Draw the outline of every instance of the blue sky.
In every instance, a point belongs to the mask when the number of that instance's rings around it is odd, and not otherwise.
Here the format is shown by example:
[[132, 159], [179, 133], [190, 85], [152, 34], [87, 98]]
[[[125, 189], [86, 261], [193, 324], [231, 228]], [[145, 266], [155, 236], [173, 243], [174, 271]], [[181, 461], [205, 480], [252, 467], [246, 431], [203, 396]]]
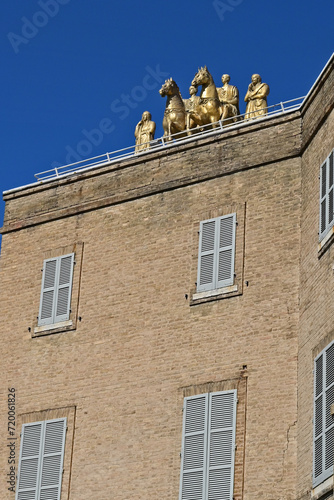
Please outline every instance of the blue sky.
[[[334, 0], [256, 0], [207, 0], [129, 1], [117, 2], [109, 0], [13, 0], [2, 3], [0, 13], [0, 47], [2, 64], [0, 146], [1, 150], [0, 183], [1, 192], [34, 182], [34, 174], [52, 167], [132, 145], [134, 129], [143, 111], [149, 110], [157, 125], [156, 138], [163, 134], [162, 121], [165, 104], [158, 91], [166, 77], [174, 77], [184, 98], [189, 97], [188, 88], [199, 66], [207, 65], [218, 87], [222, 73], [230, 73], [232, 83], [240, 89], [240, 112], [245, 110], [244, 98], [252, 73], [258, 73], [271, 88], [268, 105], [306, 95], [333, 51], [334, 34], [331, 26], [334, 15]], [[0, 227], [3, 220], [4, 202], [0, 201]]]

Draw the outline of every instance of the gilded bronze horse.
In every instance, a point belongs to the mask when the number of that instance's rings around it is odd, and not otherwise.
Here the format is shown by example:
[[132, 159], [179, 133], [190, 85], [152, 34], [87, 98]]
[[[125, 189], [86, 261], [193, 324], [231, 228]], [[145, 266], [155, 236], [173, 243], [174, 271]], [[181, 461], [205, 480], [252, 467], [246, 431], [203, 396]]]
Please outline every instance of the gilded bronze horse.
[[[186, 125], [186, 113], [184, 103], [178, 86], [175, 81], [171, 79], [166, 80], [159, 92], [162, 97], [167, 96], [166, 106], [163, 121], [164, 137], [168, 141], [172, 141], [171, 135], [185, 131]], [[179, 137], [184, 136], [181, 133]]]
[[[196, 87], [202, 85], [199, 102], [191, 114], [191, 119], [199, 126], [201, 126], [214, 123], [219, 121], [222, 114], [222, 108], [218, 96], [217, 90], [212, 76], [206, 66], [199, 69], [194, 78], [191, 85]], [[217, 125], [213, 125], [215, 128]]]

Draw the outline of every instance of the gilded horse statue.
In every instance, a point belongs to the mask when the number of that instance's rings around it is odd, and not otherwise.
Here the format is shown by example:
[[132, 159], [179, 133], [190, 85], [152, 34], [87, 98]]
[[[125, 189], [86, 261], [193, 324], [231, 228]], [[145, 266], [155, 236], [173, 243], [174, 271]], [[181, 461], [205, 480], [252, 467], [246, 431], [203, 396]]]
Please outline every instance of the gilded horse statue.
[[[202, 89], [199, 97], [200, 97], [198, 104], [191, 114], [191, 119], [199, 126], [201, 126], [214, 123], [219, 121], [223, 111], [221, 105], [213, 78], [206, 66], [199, 69], [194, 78], [191, 85], [197, 88], [198, 86], [202, 85]], [[217, 127], [217, 125], [213, 125], [213, 127]]]
[[181, 133], [179, 137], [183, 136], [182, 132], [184, 132], [186, 128], [186, 112], [183, 100], [178, 86], [174, 80], [171, 78], [166, 80], [159, 91], [160, 95], [163, 97], [167, 96], [166, 106], [163, 121], [164, 137], [168, 141], [172, 141], [171, 134]]

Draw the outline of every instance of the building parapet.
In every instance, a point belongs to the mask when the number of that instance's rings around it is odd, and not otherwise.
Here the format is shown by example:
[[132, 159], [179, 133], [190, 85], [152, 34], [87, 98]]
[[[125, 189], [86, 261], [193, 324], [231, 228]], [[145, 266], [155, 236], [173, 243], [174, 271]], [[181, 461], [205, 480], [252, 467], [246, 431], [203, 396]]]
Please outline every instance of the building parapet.
[[[199, 138], [223, 133], [232, 129], [243, 127], [255, 122], [251, 119], [245, 119], [245, 115], [237, 115], [233, 124], [224, 124], [224, 120], [220, 120], [212, 124], [205, 125], [199, 128], [198, 131], [188, 136], [184, 137], [184, 132], [171, 135], [172, 140], [168, 141], [163, 137], [151, 141], [148, 148], [135, 153], [135, 144], [112, 152], [108, 152], [104, 154], [52, 169], [40, 172], [35, 174], [35, 178], [39, 183], [57, 179], [57, 178], [77, 173], [81, 171], [100, 167], [124, 160], [136, 155], [144, 155], [150, 152], [164, 150], [184, 143], [191, 142]], [[268, 107], [267, 115], [262, 117], [256, 117], [256, 121], [264, 121], [280, 114], [295, 111], [300, 108], [304, 101], [304, 97], [300, 97], [294, 99], [282, 102]], [[228, 118], [226, 122], [231, 121]]]

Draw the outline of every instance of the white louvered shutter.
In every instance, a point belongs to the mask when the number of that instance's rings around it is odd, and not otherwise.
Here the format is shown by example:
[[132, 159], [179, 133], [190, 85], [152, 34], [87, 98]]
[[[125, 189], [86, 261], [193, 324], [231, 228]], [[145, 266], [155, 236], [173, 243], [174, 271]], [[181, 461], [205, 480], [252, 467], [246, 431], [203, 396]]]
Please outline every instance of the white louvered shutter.
[[237, 403], [236, 390], [217, 393], [213, 393], [209, 394], [209, 413], [208, 448], [207, 485], [207, 500], [232, 500], [233, 496], [234, 472], [235, 441], [236, 421], [236, 405]]
[[208, 407], [208, 394], [203, 395], [185, 398], [185, 402], [183, 420], [183, 428], [182, 453], [180, 487], [180, 500], [205, 500], [205, 478], [207, 451], [207, 429]]
[[315, 483], [321, 475], [323, 470], [323, 353], [315, 360], [314, 385], [314, 393], [315, 397], [314, 408], [314, 454], [313, 477], [313, 483]]
[[70, 307], [74, 259], [74, 253], [67, 255], [45, 260], [43, 268], [42, 288], [40, 306], [38, 325], [41, 326], [68, 320], [70, 313]]
[[25, 424], [22, 429], [21, 440], [20, 458], [16, 491], [16, 500], [37, 500], [38, 488], [38, 483], [40, 467], [40, 460], [42, 440], [42, 422], [37, 423]]
[[63, 465], [66, 425], [66, 419], [59, 419], [61, 420], [45, 421], [45, 428], [43, 448], [41, 458], [40, 496], [38, 500], [60, 500]]
[[39, 320], [38, 324], [42, 326], [43, 325], [50, 324], [54, 323], [53, 316], [56, 288], [57, 259], [49, 259], [44, 261], [42, 283], [41, 299], [40, 304]]
[[236, 213], [214, 219], [200, 222], [199, 252], [198, 261], [197, 292], [212, 290], [234, 284], [235, 243], [236, 231]]
[[58, 274], [57, 291], [57, 298], [55, 308], [55, 317], [54, 322], [65, 321], [69, 319], [70, 309], [70, 305], [72, 282], [73, 270], [74, 254], [70, 254], [58, 258], [58, 264], [59, 270]]
[[331, 153], [323, 164], [320, 169], [320, 199], [319, 222], [319, 238], [320, 240], [325, 236], [329, 229], [333, 226], [334, 220], [334, 175], [333, 154], [333, 150]]
[[324, 382], [325, 398], [324, 412], [325, 422], [324, 421], [325, 429], [325, 451], [324, 462], [325, 470], [330, 472], [331, 476], [333, 473], [334, 451], [334, 420], [331, 414], [331, 405], [334, 404], [334, 342], [325, 350], [326, 363], [324, 376], [325, 378]]
[[215, 289], [215, 280], [216, 258], [215, 250], [216, 246], [216, 226], [217, 220], [215, 219], [205, 221], [201, 221], [200, 226], [199, 253], [198, 268], [197, 287], [197, 291], [205, 291]]
[[314, 453], [313, 476], [313, 482], [314, 486], [319, 484], [333, 474], [334, 448], [334, 420], [330, 410], [331, 406], [334, 402], [334, 341], [315, 359], [314, 382]]
[[236, 423], [237, 390], [226, 391], [185, 398], [183, 422], [182, 453], [180, 487], [180, 500], [232, 500], [233, 496]]
[[234, 281], [234, 272], [235, 250], [236, 215], [237, 214], [233, 214], [219, 218], [217, 226], [219, 231], [217, 240], [218, 248], [218, 258], [217, 281], [216, 288], [232, 285]]
[[333, 224], [334, 216], [334, 197], [333, 199], [334, 193], [334, 167], [333, 152], [329, 155], [328, 162], [328, 171], [329, 169], [328, 176], [329, 180], [328, 185], [328, 224], [330, 228]]
[[64, 452], [66, 428], [66, 418], [39, 422], [31, 424], [24, 424], [22, 428], [20, 458], [16, 496], [16, 500], [60, 500], [63, 465]]

